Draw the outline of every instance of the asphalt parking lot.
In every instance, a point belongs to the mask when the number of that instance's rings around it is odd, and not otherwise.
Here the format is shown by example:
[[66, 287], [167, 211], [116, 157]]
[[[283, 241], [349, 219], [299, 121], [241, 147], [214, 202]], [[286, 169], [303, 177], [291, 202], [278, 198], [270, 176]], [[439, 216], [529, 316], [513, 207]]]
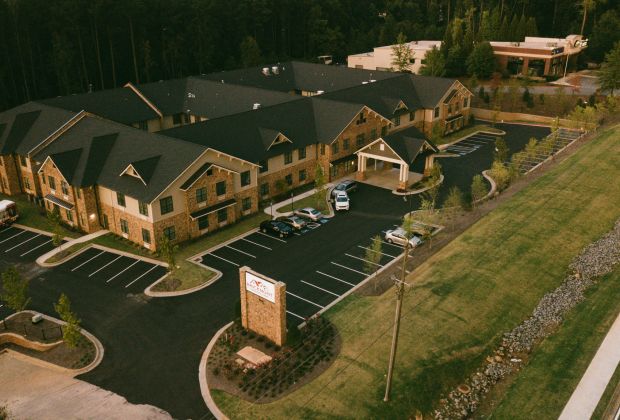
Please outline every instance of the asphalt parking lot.
[[[79, 267], [75, 268], [96, 255], [92, 249], [61, 266], [49, 269], [36, 266], [35, 259], [52, 248], [50, 242], [26, 254], [31, 248], [50, 239], [39, 237], [19, 245], [31, 235], [27, 231], [0, 244], [0, 269], [4, 270], [10, 264], [15, 265], [30, 279], [31, 309], [54, 315], [53, 304], [61, 293], [67, 294], [84, 327], [98, 337], [105, 347], [105, 356], [100, 366], [79, 378], [119, 394], [136, 404], [152, 404], [170, 412], [176, 418], [200, 418], [210, 415], [201, 395], [197, 375], [200, 358], [210, 339], [218, 329], [232, 319], [235, 303], [239, 298], [238, 267], [215, 257], [205, 257], [204, 263], [221, 269], [226, 275], [205, 289], [189, 295], [170, 298], [149, 298], [141, 293], [147, 283], [157, 276], [157, 268], [130, 285], [134, 280], [151, 268], [138, 263], [109, 282], [110, 278], [134, 263], [123, 258], [103, 268], [115, 256], [102, 254]], [[365, 275], [357, 273], [364, 263], [356, 258], [362, 256], [372, 237], [400, 222], [402, 215], [420, 206], [417, 197], [407, 202], [385, 190], [366, 185], [351, 196], [352, 210], [337, 215], [327, 223], [300, 236], [291, 237], [282, 242], [253, 233], [229, 244], [232, 248], [213, 253], [238, 265], [247, 265], [276, 279], [287, 282], [287, 290], [297, 296], [288, 295], [289, 321], [297, 323], [299, 319], [317, 311], [361, 281]], [[490, 167], [492, 161], [493, 143], [487, 142], [469, 153], [439, 160], [446, 178], [441, 190], [442, 196], [455, 184], [465, 192], [469, 190], [473, 176]], [[507, 131], [505, 138], [511, 152], [521, 151], [531, 136], [541, 138], [550, 132], [546, 128], [516, 125], [498, 124], [499, 128]], [[381, 264], [386, 264], [395, 255], [387, 244], [383, 244]], [[0, 242], [20, 232], [0, 231]]]
[[33, 256], [37, 257], [53, 249], [52, 241], [52, 237], [46, 234], [38, 233], [23, 229], [13, 226], [0, 230], [0, 253], [4, 254], [8, 254], [19, 259], [28, 259]]

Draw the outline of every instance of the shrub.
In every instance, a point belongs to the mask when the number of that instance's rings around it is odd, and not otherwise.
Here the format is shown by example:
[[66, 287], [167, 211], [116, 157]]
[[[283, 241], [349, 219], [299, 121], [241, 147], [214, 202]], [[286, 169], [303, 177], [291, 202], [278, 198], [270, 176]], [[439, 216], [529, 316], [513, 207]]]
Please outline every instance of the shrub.
[[497, 187], [500, 191], [504, 189], [508, 186], [510, 179], [510, 175], [508, 170], [502, 163], [495, 161], [492, 166], [490, 173], [491, 177], [496, 181]]

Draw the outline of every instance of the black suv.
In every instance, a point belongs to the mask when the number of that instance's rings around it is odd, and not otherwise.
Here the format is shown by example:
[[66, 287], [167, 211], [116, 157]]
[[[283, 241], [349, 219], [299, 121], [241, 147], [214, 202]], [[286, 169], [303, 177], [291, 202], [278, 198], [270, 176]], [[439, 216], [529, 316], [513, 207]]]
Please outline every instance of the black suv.
[[282, 238], [282, 237], [286, 237], [290, 236], [293, 232], [293, 228], [286, 224], [282, 222], [275, 220], [269, 220], [263, 221], [260, 225], [260, 231], [264, 233], [271, 233], [277, 235]]
[[345, 180], [336, 185], [332, 191], [331, 194], [333, 200], [336, 196], [338, 192], [343, 191], [349, 194], [356, 191], [357, 189], [358, 184], [356, 181], [352, 180]]

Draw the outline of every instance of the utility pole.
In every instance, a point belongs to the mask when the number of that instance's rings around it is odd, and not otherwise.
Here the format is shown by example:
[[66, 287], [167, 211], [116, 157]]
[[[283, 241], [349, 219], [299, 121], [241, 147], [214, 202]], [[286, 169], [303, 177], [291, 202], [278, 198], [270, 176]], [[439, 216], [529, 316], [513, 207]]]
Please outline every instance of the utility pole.
[[398, 340], [401, 315], [402, 303], [404, 292], [406, 272], [406, 266], [409, 253], [411, 234], [411, 225], [410, 214], [409, 213], [406, 217], [410, 218], [405, 220], [406, 241], [400, 280], [393, 278], [396, 286], [396, 294], [397, 300], [396, 304], [394, 328], [393, 333], [388, 370], [386, 388], [384, 398], [384, 402], [389, 402], [390, 396], [392, 379]]

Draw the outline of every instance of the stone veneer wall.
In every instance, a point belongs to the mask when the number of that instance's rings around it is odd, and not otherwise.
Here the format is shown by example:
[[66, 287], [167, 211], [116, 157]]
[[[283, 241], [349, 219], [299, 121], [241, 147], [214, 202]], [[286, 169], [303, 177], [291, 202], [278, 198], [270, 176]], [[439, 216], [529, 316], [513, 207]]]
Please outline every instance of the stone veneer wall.
[[[41, 194], [43, 197], [49, 194], [53, 195], [57, 198], [66, 202], [74, 205], [74, 207], [71, 211], [73, 221], [69, 220], [67, 216], [67, 210], [59, 206], [59, 213], [62, 220], [67, 225], [75, 227], [79, 227], [78, 217], [74, 187], [68, 184], [68, 194], [65, 196], [62, 192], [61, 184], [64, 179], [60, 171], [53, 165], [51, 161], [49, 161], [42, 167], [41, 176], [45, 176], [45, 183], [41, 183]], [[52, 192], [49, 183], [49, 177], [51, 176], [55, 179], [56, 189]], [[46, 200], [45, 205], [47, 211], [52, 211], [53, 208], [52, 203]]]
[[16, 163], [14, 155], [4, 155], [0, 157], [1, 162], [0, 169], [0, 176], [3, 178], [0, 181], [0, 189], [4, 194], [8, 195], [12, 195], [19, 194], [21, 191], [19, 180], [19, 175], [16, 168]]
[[[276, 172], [263, 174], [258, 173], [258, 186], [256, 190], [256, 196], [259, 202], [260, 201], [282, 194], [283, 191], [279, 191], [277, 188], [277, 182], [280, 180], [284, 180], [287, 175], [292, 174], [293, 184], [287, 188], [289, 189], [298, 187], [314, 181], [316, 165], [317, 165], [317, 161], [316, 157], [307, 155], [305, 159], [295, 161], [281, 170]], [[265, 183], [269, 183], [269, 194], [266, 196], [260, 196], [260, 186]], [[306, 180], [300, 183], [299, 176], [299, 172], [304, 169], [306, 170]]]

